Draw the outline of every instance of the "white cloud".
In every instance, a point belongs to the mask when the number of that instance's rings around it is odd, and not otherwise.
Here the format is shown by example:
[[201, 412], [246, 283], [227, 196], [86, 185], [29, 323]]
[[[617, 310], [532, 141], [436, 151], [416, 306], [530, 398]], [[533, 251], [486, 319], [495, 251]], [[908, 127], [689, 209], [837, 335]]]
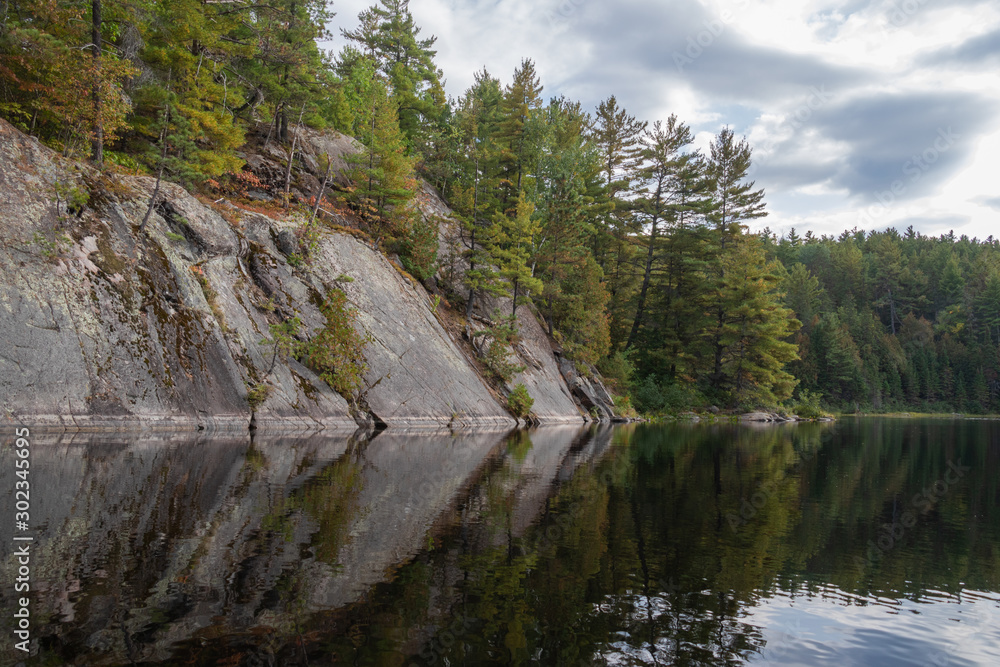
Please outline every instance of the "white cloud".
[[[954, 231], [984, 238], [997, 230], [998, 188], [990, 174], [1000, 147], [1000, 123], [991, 103], [1000, 108], [1000, 69], [969, 60], [991, 45], [991, 34], [1000, 28], [1000, 6], [996, 2], [917, 0], [682, 0], [668, 5], [640, 0], [538, 0], [414, 0], [410, 8], [424, 35], [437, 34], [438, 62], [446, 74], [448, 94], [459, 96], [483, 66], [506, 82], [524, 57], [534, 59], [548, 98], [561, 93], [592, 107], [613, 93], [629, 112], [651, 121], [676, 113], [696, 131], [696, 147], [704, 149], [723, 124], [747, 134], [762, 161], [756, 180], [767, 191], [771, 215], [760, 222], [778, 231], [792, 226], [832, 234], [858, 226], [878, 229], [913, 222], [925, 233]], [[904, 195], [872, 216], [878, 194], [890, 187], [911, 155], [933, 141], [936, 128], [950, 125], [963, 135], [962, 142], [919, 181], [908, 183]], [[357, 13], [370, 3], [364, 0], [339, 0], [335, 26], [354, 27]], [[826, 91], [831, 98], [817, 101], [814, 89]], [[676, 56], [698, 55], [679, 67]], [[977, 48], [961, 52], [962, 44], [974, 44]]]

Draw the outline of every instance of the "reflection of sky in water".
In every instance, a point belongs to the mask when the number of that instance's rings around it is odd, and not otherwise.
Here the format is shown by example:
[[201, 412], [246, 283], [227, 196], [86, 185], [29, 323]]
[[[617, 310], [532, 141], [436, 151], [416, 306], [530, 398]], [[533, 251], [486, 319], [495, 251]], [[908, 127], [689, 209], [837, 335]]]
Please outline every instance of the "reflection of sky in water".
[[[732, 664], [742, 662], [741, 657], [751, 664], [794, 666], [800, 665], [960, 667], [985, 665], [1000, 666], [1000, 596], [967, 591], [958, 596], [929, 591], [918, 600], [895, 600], [854, 596], [831, 586], [822, 586], [807, 593], [778, 591], [771, 597], [762, 597], [716, 639], [700, 647], [713, 662]], [[661, 636], [649, 643], [624, 630], [599, 652], [599, 661], [611, 665], [671, 664], [682, 654], [692, 657], [673, 637]], [[594, 608], [594, 614], [620, 612], [630, 605], [631, 609], [623, 617], [633, 621], [671, 616], [670, 602], [664, 597], [636, 595], [612, 598]], [[730, 640], [733, 632], [748, 636], [760, 634], [765, 642], [762, 652], [733, 651]], [[691, 620], [683, 611], [664, 625], [674, 631]]]
[[994, 594], [963, 592], [960, 597], [943, 593], [929, 592], [917, 600], [891, 600], [853, 596], [833, 587], [826, 587], [808, 595], [779, 592], [773, 597], [761, 599], [757, 606], [749, 609], [745, 621], [762, 628], [767, 642], [762, 656], [756, 656], [752, 663], [790, 665], [920, 665], [930, 667], [977, 665], [1000, 665], [1000, 597]]

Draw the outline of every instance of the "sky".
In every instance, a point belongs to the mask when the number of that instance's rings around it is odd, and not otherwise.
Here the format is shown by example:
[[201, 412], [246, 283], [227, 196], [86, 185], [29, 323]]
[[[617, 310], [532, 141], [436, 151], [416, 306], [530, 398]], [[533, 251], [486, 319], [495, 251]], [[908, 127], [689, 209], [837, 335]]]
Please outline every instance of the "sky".
[[[747, 137], [754, 151], [753, 181], [765, 190], [769, 214], [752, 228], [836, 235], [845, 230], [913, 229], [927, 235], [1000, 236], [1000, 77], [1000, 1], [988, 0], [411, 0], [410, 9], [423, 36], [437, 35], [437, 63], [444, 72], [448, 94], [458, 98], [484, 66], [506, 84], [524, 57], [534, 61], [547, 97], [565, 95], [592, 110], [612, 94], [631, 115], [652, 122], [675, 114], [696, 132], [695, 147], [704, 151], [723, 126]], [[322, 46], [337, 52], [344, 43], [338, 29], [357, 27], [357, 14], [374, 0], [334, 0], [334, 39]]]

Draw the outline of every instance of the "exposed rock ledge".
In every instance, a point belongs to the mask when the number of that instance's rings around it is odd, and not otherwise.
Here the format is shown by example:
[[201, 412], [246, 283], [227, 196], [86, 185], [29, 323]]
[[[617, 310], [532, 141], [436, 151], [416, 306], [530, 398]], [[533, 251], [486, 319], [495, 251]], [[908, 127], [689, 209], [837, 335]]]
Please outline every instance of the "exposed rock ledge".
[[[138, 230], [154, 183], [150, 177], [109, 177], [64, 159], [0, 120], [0, 219], [4, 224], [0, 266], [0, 425], [20, 423], [80, 428], [185, 427], [213, 429], [246, 428], [252, 415], [247, 399], [247, 388], [265, 379], [274, 389], [252, 417], [257, 426], [353, 429], [360, 425], [510, 428], [517, 424], [479, 375], [467, 354], [431, 310], [428, 292], [399, 272], [385, 257], [351, 235], [325, 232], [308, 267], [288, 264], [289, 225], [258, 214], [209, 207], [178, 186], [166, 184], [145, 233]], [[359, 323], [373, 339], [367, 350], [367, 414], [352, 414], [347, 402], [305, 367], [293, 360], [272, 362], [273, 346], [262, 343], [277, 312], [288, 317], [296, 313], [310, 332], [325, 323], [317, 305], [335, 284], [340, 284], [360, 313]], [[542, 329], [526, 309], [522, 309], [530, 362], [521, 379], [538, 399], [536, 410], [542, 422], [583, 421], [587, 418], [574, 401]], [[89, 192], [89, 204], [71, 213], [56, 197], [56, 183]], [[343, 273], [355, 282], [337, 283]]]
[[[811, 420], [801, 418], [797, 415], [791, 414], [764, 412], [754, 412], [752, 413], [746, 413], [739, 416], [739, 422], [764, 423], [780, 423], [804, 421], [809, 421]], [[827, 422], [834, 420], [828, 417], [822, 417], [814, 421]]]

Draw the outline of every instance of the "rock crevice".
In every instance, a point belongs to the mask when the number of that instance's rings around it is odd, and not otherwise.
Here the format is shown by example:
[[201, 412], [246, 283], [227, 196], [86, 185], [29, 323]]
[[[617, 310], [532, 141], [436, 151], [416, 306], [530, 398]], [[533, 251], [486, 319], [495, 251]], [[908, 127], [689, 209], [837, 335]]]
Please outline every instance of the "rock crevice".
[[[6, 228], [0, 251], [0, 337], [6, 344], [0, 354], [0, 423], [79, 428], [188, 427], [206, 429], [246, 429], [252, 421], [256, 427], [356, 429], [359, 420], [365, 425], [506, 428], [517, 425], [461, 345], [433, 311], [429, 294], [378, 252], [352, 235], [323, 230], [304, 263], [294, 221], [273, 219], [222, 203], [203, 202], [177, 185], [164, 184], [145, 231], [140, 229], [154, 185], [153, 178], [102, 174], [67, 160], [0, 120], [0, 216]], [[367, 346], [361, 414], [307, 367], [276, 352], [270, 325], [298, 316], [302, 340], [326, 324], [319, 305], [332, 286], [343, 290], [358, 314], [357, 325], [376, 342]], [[527, 307], [518, 314], [523, 337], [517, 351], [529, 363], [514, 382], [524, 382], [536, 399], [535, 412], [542, 422], [583, 421], [586, 417], [572, 397], [597, 395], [594, 390], [570, 390], [544, 331]], [[73, 181], [89, 189], [89, 203], [71, 215], [57, 201], [55, 184]], [[341, 136], [306, 142], [310, 156], [330, 152], [337, 161], [356, 146]]]

